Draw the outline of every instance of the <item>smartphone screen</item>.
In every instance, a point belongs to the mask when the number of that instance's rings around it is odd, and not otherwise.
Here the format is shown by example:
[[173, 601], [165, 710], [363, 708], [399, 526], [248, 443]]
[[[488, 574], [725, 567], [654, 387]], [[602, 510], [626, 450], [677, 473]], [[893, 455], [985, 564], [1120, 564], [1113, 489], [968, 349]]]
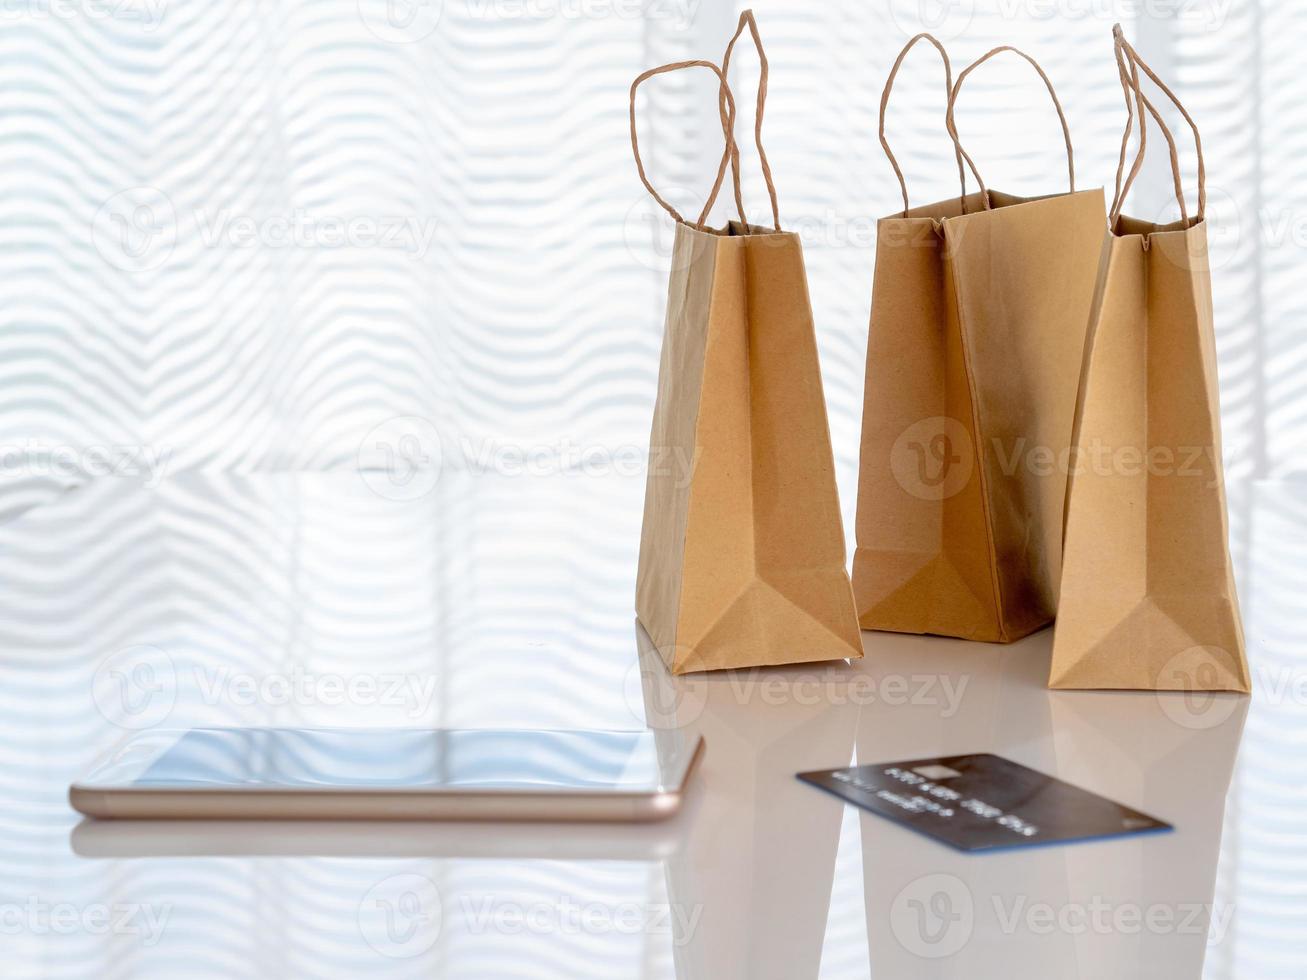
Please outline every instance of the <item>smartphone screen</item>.
[[88, 786], [151, 789], [294, 788], [314, 789], [572, 791], [642, 793], [678, 786], [688, 759], [658, 743], [656, 733], [648, 731], [413, 730], [344, 729], [322, 730], [258, 728], [254, 729], [196, 729], [163, 741], [157, 733], [130, 742], [111, 762], [84, 782]]

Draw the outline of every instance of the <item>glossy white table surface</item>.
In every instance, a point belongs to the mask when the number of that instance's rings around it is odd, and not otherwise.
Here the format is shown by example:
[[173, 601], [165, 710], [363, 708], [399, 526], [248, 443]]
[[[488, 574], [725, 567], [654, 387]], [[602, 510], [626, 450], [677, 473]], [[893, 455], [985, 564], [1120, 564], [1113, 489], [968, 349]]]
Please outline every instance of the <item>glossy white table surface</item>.
[[[153, 489], [115, 478], [89, 485], [0, 528], [0, 946], [4, 977], [189, 977], [696, 978], [1299, 978], [1307, 975], [1307, 494], [1301, 486], [1251, 485], [1231, 492], [1232, 533], [1257, 691], [1253, 698], [1049, 692], [1044, 688], [1049, 632], [1008, 647], [865, 632], [864, 661], [672, 679], [638, 642], [631, 605], [643, 478], [507, 479], [448, 474], [415, 501], [390, 500], [356, 474], [170, 478]], [[151, 825], [84, 822], [66, 805], [67, 784], [132, 727], [214, 725], [676, 728], [704, 733], [709, 748], [684, 812], [666, 824], [630, 827], [321, 824]], [[1173, 834], [969, 857], [858, 811], [794, 779], [800, 770], [992, 750], [1173, 822]]]

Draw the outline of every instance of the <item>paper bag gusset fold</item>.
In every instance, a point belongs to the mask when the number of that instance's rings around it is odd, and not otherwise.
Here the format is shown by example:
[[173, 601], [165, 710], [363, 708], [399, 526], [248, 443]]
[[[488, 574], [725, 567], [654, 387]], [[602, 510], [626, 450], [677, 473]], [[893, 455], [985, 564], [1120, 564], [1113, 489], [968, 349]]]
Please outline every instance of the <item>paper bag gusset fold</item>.
[[[862, 628], [949, 636], [989, 642], [1012, 642], [1050, 623], [1055, 615], [1060, 573], [1067, 473], [1059, 464], [1069, 453], [1086, 328], [1093, 298], [1106, 214], [1102, 189], [1076, 191], [1073, 152], [1068, 124], [1050, 79], [1030, 56], [1009, 46], [993, 49], [961, 72], [954, 84], [947, 52], [936, 39], [924, 33], [908, 41], [889, 74], [880, 103], [881, 141], [903, 191], [903, 212], [879, 220], [867, 356], [853, 583]], [[1033, 67], [1056, 107], [1066, 148], [1069, 191], [1038, 197], [1020, 197], [988, 189], [959, 138], [954, 109], [969, 74], [1003, 52], [1020, 57]], [[954, 142], [961, 188], [960, 197], [911, 208], [906, 182], [885, 136], [885, 112], [895, 77], [910, 48], [924, 39], [943, 57], [948, 104], [945, 125]], [[966, 171], [975, 176], [979, 191], [966, 193]]]
[[[1076, 457], [1069, 488], [1062, 582], [1049, 685], [1055, 688], [1250, 692], [1251, 683], [1228, 543], [1228, 521], [1222, 461], [1213, 312], [1207, 242], [1205, 171], [1199, 130], [1178, 99], [1126, 41], [1116, 27], [1116, 55], [1128, 114], [1109, 225], [1098, 276], [1076, 421]], [[1161, 225], [1122, 215], [1122, 205], [1144, 160], [1149, 113], [1169, 148], [1181, 220]], [[1197, 212], [1189, 215], [1174, 138], [1140, 87], [1140, 70], [1170, 99], [1193, 133], [1198, 164]], [[1139, 148], [1128, 177], [1122, 181], [1131, 121], [1139, 118]]]

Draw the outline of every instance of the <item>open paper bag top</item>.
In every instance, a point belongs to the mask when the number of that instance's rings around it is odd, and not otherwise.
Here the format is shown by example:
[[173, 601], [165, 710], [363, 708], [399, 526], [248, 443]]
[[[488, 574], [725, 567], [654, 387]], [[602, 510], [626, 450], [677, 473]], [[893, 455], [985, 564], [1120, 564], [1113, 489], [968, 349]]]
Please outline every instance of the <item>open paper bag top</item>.
[[[881, 220], [928, 220], [938, 225], [955, 218], [1022, 205], [1076, 192], [1074, 153], [1069, 126], [1063, 108], [1050, 79], [1035, 59], [1019, 49], [1005, 45], [990, 50], [966, 67], [954, 82], [950, 59], [944, 46], [933, 35], [922, 33], [913, 37], [900, 52], [888, 74], [881, 98], [879, 112], [879, 140], [899, 184], [904, 206], [902, 212]], [[987, 61], [1004, 52], [1016, 55], [1031, 65], [1047, 89], [1058, 117], [1067, 154], [1068, 190], [1031, 196], [1010, 194], [988, 188], [972, 157], [963, 146], [956, 124], [956, 104], [964, 83], [969, 75]], [[943, 62], [947, 103], [945, 127], [953, 143], [959, 178], [960, 196], [913, 207], [910, 203], [906, 179], [886, 135], [886, 116], [891, 93], [900, 68], [913, 47], [923, 39], [936, 48]], [[969, 169], [980, 189], [968, 194], [966, 174]]]
[[[761, 138], [769, 76], [769, 65], [754, 15], [750, 9], [741, 14], [736, 32], [727, 46], [721, 66], [707, 60], [691, 60], [673, 63], [647, 70], [636, 78], [630, 87], [630, 136], [638, 174], [647, 191], [678, 225], [701, 233], [726, 237], [749, 236], [786, 235], [781, 226], [777, 193], [771, 167]], [[636, 112], [636, 96], [640, 85], [654, 77], [691, 68], [705, 68], [719, 79], [719, 109], [724, 139], [724, 148], [713, 186], [697, 219], [690, 222], [656, 190], [647, 174], [639, 148]], [[770, 201], [772, 228], [767, 228], [750, 222], [746, 216], [742, 187], [740, 153], [735, 137], [736, 104], [727, 78], [735, 46], [747, 28], [750, 32], [760, 61], [754, 135], [760, 164]], [[734, 197], [738, 220], [733, 219], [721, 229], [709, 228], [706, 223], [722, 189], [728, 167], [731, 171]]]

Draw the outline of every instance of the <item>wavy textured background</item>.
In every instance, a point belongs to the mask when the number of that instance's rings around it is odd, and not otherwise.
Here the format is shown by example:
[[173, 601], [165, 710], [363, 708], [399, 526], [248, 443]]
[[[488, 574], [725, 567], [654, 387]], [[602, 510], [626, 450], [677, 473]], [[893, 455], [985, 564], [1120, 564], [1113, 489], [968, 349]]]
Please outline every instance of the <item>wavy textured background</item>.
[[[635, 179], [626, 138], [626, 87], [639, 66], [717, 53], [735, 18], [736, 4], [667, 0], [637, 8], [617, 0], [416, 0], [413, 41], [397, 44], [383, 17], [395, 0], [198, 4], [113, 0], [52, 6], [36, 0], [6, 7], [0, 41], [0, 447], [0, 520], [93, 476], [154, 460], [164, 472], [322, 469], [351, 466], [368, 432], [397, 415], [427, 418], [464, 455], [510, 446], [557, 454], [561, 444], [634, 450], [645, 445], [657, 364], [669, 229]], [[1301, 476], [1307, 404], [1296, 381], [1307, 353], [1298, 283], [1307, 242], [1296, 46], [1306, 15], [1290, 5], [1196, 1], [1168, 19], [1169, 4], [1071, 4], [1056, 17], [1044, 3], [895, 0], [885, 5], [759, 1], [774, 73], [766, 130], [786, 224], [804, 233], [845, 508], [851, 515], [875, 218], [893, 211], [899, 194], [875, 137], [875, 107], [886, 68], [909, 31], [927, 22], [949, 40], [957, 67], [1001, 41], [1020, 44], [1045, 62], [1071, 118], [1082, 186], [1111, 181], [1121, 117], [1108, 34], [1114, 16], [1182, 93], [1203, 127], [1207, 152], [1227, 449], [1233, 476]], [[996, 60], [975, 75], [959, 105], [959, 129], [992, 184], [1030, 193], [1061, 189], [1063, 163], [1053, 115], [1037, 82], [1021, 62]], [[655, 183], [684, 208], [698, 207], [720, 148], [707, 76], [656, 79], [641, 102], [641, 130]], [[903, 70], [888, 127], [917, 202], [952, 193], [938, 64], [924, 46]], [[1130, 206], [1137, 214], [1170, 214], [1167, 174], [1153, 159]], [[743, 48], [735, 81], [747, 132], [757, 63]], [[751, 147], [745, 146], [747, 203], [754, 214], [766, 203]], [[1181, 145], [1191, 189], [1194, 153]]]
[[[425, 419], [441, 433], [446, 463], [474, 467], [531, 451], [546, 469], [576, 467], [573, 448], [638, 463], [647, 441], [661, 337], [669, 228], [636, 181], [627, 140], [627, 87], [639, 68], [688, 57], [718, 57], [740, 6], [723, 0], [652, 1], [639, 17], [626, 2], [426, 0], [409, 30], [386, 22], [387, 0], [30, 2], [0, 9], [0, 523], [81, 484], [71, 508], [31, 512], [5, 547], [1, 758], [6, 786], [6, 895], [206, 895], [207, 905], [172, 931], [170, 948], [143, 961], [137, 945], [19, 937], [17, 951], [47, 976], [117, 976], [238, 976], [244, 956], [281, 957], [288, 976], [312, 969], [322, 937], [352, 926], [353, 906], [372, 881], [346, 862], [101, 864], [69, 860], [61, 784], [116, 730], [89, 708], [87, 678], [105, 653], [151, 636], [193, 669], [353, 671], [363, 661], [443, 678], [435, 702], [412, 705], [415, 723], [522, 724], [521, 707], [484, 696], [503, 670], [536, 687], [539, 723], [626, 727], [641, 721], [611, 697], [627, 667], [631, 562], [639, 518], [639, 479], [621, 500], [593, 481], [565, 482], [560, 493], [480, 500], [442, 485], [417, 517], [288, 482], [259, 488], [221, 476], [222, 507], [178, 477], [156, 498], [116, 492], [123, 467], [167, 474], [352, 469], [374, 428], [400, 416]], [[773, 70], [766, 132], [785, 224], [803, 232], [847, 528], [851, 531], [875, 219], [898, 208], [898, 188], [875, 138], [878, 92], [896, 51], [924, 22], [948, 38], [957, 69], [997, 43], [1018, 43], [1044, 62], [1068, 110], [1084, 187], [1111, 181], [1122, 115], [1108, 33], [1115, 18], [1182, 95], [1203, 129], [1209, 177], [1221, 385], [1230, 476], [1241, 479], [1306, 477], [1307, 87], [1300, 70], [1307, 9], [1285, 2], [1101, 3], [756, 0]], [[1301, 887], [1302, 734], [1290, 706], [1272, 704], [1251, 715], [1230, 804], [1217, 896], [1238, 904], [1243, 940], [1211, 951], [1210, 976], [1301, 977], [1307, 902]], [[1249, 634], [1271, 682], [1302, 668], [1295, 582], [1307, 520], [1300, 492], [1250, 484], [1230, 502], [1241, 584], [1257, 583]], [[1064, 166], [1051, 108], [1022, 64], [996, 61], [977, 73], [957, 111], [966, 143], [991, 183], [1019, 193], [1060, 191]], [[657, 79], [639, 105], [646, 159], [656, 184], [686, 209], [700, 202], [721, 147], [707, 78]], [[916, 202], [953, 193], [939, 67], [922, 47], [900, 75], [888, 129]], [[823, 972], [865, 977], [867, 955], [857, 822], [845, 817]], [[658, 898], [666, 885], [645, 866], [573, 869], [544, 863], [491, 869], [514, 887]], [[191, 722], [318, 723], [313, 711], [216, 708], [186, 704]], [[595, 951], [596, 971], [641, 961], [644, 976], [671, 975], [667, 943]], [[1129, 210], [1170, 215], [1168, 174], [1152, 159]], [[747, 133], [757, 67], [743, 48], [735, 80]], [[746, 142], [747, 202], [759, 214], [766, 198]], [[502, 977], [501, 949], [459, 952]], [[214, 934], [227, 935], [241, 954], [215, 960]], [[291, 902], [271, 908], [258, 899], [272, 882]], [[1190, 187], [1195, 157], [1181, 144]]]

